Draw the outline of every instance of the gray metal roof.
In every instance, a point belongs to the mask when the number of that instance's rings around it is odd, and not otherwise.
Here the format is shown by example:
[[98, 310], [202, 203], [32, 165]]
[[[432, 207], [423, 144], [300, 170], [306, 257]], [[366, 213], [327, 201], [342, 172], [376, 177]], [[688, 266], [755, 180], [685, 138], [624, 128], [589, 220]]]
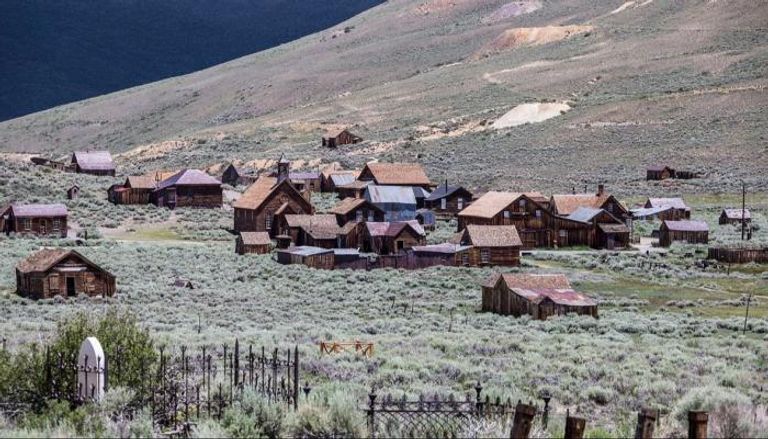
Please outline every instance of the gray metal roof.
[[329, 253], [333, 253], [334, 249], [329, 249], [311, 246], [298, 246], [292, 247], [282, 250], [278, 250], [278, 253], [285, 253], [298, 255], [305, 256], [309, 256], [322, 254]]
[[593, 218], [601, 213], [604, 209], [585, 207], [582, 206], [577, 208], [576, 210], [565, 218], [575, 221], [582, 222], [590, 222]]
[[339, 173], [340, 174], [331, 174], [330, 177], [331, 180], [335, 186], [340, 186], [351, 183], [355, 181], [355, 175], [351, 173], [347, 173], [343, 174]]
[[73, 153], [73, 160], [79, 165], [81, 169], [90, 170], [114, 170], [115, 168], [111, 154], [107, 151], [78, 151]]
[[409, 204], [416, 205], [416, 199], [412, 187], [408, 186], [380, 186], [371, 184], [366, 187], [366, 199], [372, 203], [381, 204], [389, 203], [396, 204]]

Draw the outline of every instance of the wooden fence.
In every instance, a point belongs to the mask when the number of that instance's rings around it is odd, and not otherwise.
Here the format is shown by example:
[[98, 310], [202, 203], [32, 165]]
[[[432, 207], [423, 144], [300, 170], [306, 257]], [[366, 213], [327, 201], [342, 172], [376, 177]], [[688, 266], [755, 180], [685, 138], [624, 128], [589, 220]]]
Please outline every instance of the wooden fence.
[[708, 259], [713, 259], [721, 262], [732, 263], [748, 263], [752, 262], [759, 263], [768, 263], [768, 247], [764, 248], [734, 247], [710, 247], [708, 250]]

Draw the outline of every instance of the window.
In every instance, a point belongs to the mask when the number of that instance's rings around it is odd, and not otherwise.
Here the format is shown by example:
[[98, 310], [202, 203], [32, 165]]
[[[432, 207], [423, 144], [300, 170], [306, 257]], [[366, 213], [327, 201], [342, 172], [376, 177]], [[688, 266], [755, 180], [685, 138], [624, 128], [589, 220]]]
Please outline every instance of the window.
[[58, 291], [59, 289], [59, 278], [57, 274], [51, 274], [48, 279], [49, 285], [49, 290], [54, 291]]
[[56, 218], [57, 219], [53, 219], [52, 224], [52, 229], [55, 231], [59, 231], [61, 228], [61, 223], [60, 219]]
[[537, 209], [535, 212], [535, 217], [540, 219], [542, 214], [540, 209]]
[[174, 189], [170, 189], [167, 193], [167, 202], [170, 204], [175, 204], [176, 202], [176, 192]]
[[614, 211], [614, 207], [613, 204], [607, 204], [609, 205], [605, 205], [607, 206], [605, 207], [607, 211], [612, 213]]
[[504, 211], [503, 212], [503, 218], [505, 219], [509, 219], [510, 217], [510, 211], [506, 210]]
[[447, 200], [446, 198], [442, 198], [441, 201], [441, 210], [446, 210], [447, 206]]
[[462, 198], [458, 198], [457, 200], [457, 204], [458, 210], [463, 210], [464, 206], [464, 199]]
[[562, 239], [563, 238], [567, 237], [567, 230], [565, 229], [560, 229], [559, 231], [559, 235]]
[[490, 249], [488, 248], [482, 248], [480, 249], [481, 263], [486, 264], [490, 263], [491, 259]]
[[357, 222], [361, 222], [362, 221], [364, 216], [363, 217], [363, 212], [362, 210], [358, 210], [357, 212], [356, 210], [356, 220]]
[[373, 222], [374, 220], [374, 215], [372, 211], [369, 211], [368, 214], [368, 220], [369, 222]]
[[465, 251], [466, 252], [463, 252], [461, 256], [462, 264], [463, 265], [465, 266], [469, 266], [469, 253]]
[[399, 239], [396, 243], [396, 247], [398, 251], [402, 251], [404, 248], [404, 241], [400, 240]]
[[525, 199], [521, 199], [519, 202], [519, 206], [524, 209], [526, 206], [526, 201]]
[[23, 219], [23, 227], [25, 231], [30, 231], [32, 228], [32, 222], [31, 218], [27, 218]]
[[266, 212], [265, 223], [265, 227], [267, 231], [271, 230], [272, 226], [273, 218], [274, 215], [272, 211], [268, 211]]

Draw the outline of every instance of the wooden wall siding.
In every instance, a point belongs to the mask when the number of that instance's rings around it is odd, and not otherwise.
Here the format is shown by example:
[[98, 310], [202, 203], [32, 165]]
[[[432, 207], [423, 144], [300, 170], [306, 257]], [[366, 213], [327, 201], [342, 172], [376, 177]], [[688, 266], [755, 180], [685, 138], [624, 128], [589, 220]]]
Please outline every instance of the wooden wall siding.
[[670, 209], [659, 213], [658, 216], [659, 220], [663, 221], [666, 220], [673, 220], [690, 219], [690, 210], [686, 211], [685, 209]]
[[768, 247], [764, 248], [742, 248], [712, 247], [708, 249], [708, 259], [713, 259], [721, 262], [732, 263], [768, 263]]
[[[724, 213], [722, 213], [719, 218], [719, 221], [718, 221], [720, 225], [733, 224], [739, 224], [739, 226], [742, 222], [742, 218], [730, 218]], [[743, 222], [746, 224], [750, 224], [751, 222], [751, 218], [745, 218]]]
[[646, 179], [649, 180], [663, 180], [674, 177], [668, 169], [657, 171], [659, 170], [647, 170], [647, 174]]
[[322, 177], [310, 179], [302, 179], [304, 183], [292, 183], [297, 190], [301, 192], [305, 191], [314, 192], [321, 192], [322, 188]]
[[374, 252], [380, 255], [387, 255], [399, 252], [398, 246], [398, 242], [402, 240], [402, 250], [406, 250], [410, 249], [414, 246], [423, 245], [426, 243], [426, 238], [415, 233], [408, 226], [395, 237], [371, 237], [366, 230], [364, 248], [369, 252]]
[[[3, 226], [5, 234], [14, 233], [19, 236], [45, 236], [66, 238], [68, 229], [67, 216], [57, 217], [48, 217], [18, 218], [11, 214], [7, 222]], [[54, 220], [58, 220], [59, 224], [58, 229], [54, 229]], [[29, 229], [27, 226], [27, 221], [29, 221]]]
[[553, 302], [549, 299], [545, 297], [539, 304], [532, 307], [534, 311], [533, 317], [540, 320], [547, 320], [549, 317], [569, 314], [588, 315], [598, 319], [598, 309], [596, 305], [592, 306], [581, 306], [575, 307], [557, 304]]
[[[471, 204], [472, 198], [470, 194], [458, 191], [446, 197], [446, 208], [442, 209], [442, 200], [430, 201], [425, 201], [425, 207], [435, 212], [437, 217], [443, 219], [455, 217], [459, 212]], [[460, 208], [459, 206], [459, 198], [464, 199]]]
[[334, 267], [334, 254], [331, 252], [324, 254], [306, 256], [287, 253], [278, 253], [278, 262], [282, 264], [302, 264], [311, 268], [332, 270]]
[[[271, 237], [280, 233], [274, 233], [277, 229], [277, 223], [274, 214], [284, 203], [288, 203], [288, 213], [297, 214], [310, 214], [314, 212], [310, 211], [305, 211], [303, 206], [306, 201], [302, 198], [303, 202], [297, 202], [299, 195], [293, 196], [281, 191], [281, 192], [272, 196], [257, 209], [234, 208], [234, 228], [236, 232], [251, 231], [264, 231], [269, 232]], [[266, 226], [266, 221], [268, 216], [272, 217], [273, 226], [268, 230]]]
[[462, 231], [468, 225], [514, 225], [517, 229], [519, 234], [522, 231], [542, 231], [547, 230], [552, 216], [550, 212], [543, 206], [529, 199], [524, 198], [526, 203], [521, 204], [519, 199], [507, 206], [493, 217], [489, 218], [459, 216], [459, 224], [458, 231]]
[[238, 237], [236, 240], [235, 252], [240, 255], [251, 254], [268, 254], [271, 250], [270, 245], [265, 244], [263, 245], [247, 245], [243, 244], [242, 239]]
[[[206, 185], [204, 186], [172, 186], [161, 190], [157, 190], [152, 193], [152, 200], [158, 206], [165, 206], [173, 208], [178, 207], [218, 208], [223, 205], [223, 194], [221, 186], [214, 186]], [[175, 203], [172, 202], [173, 194], [175, 190]]]
[[361, 139], [347, 131], [343, 131], [334, 137], [322, 137], [322, 146], [326, 146], [330, 148], [334, 148], [340, 145], [351, 144], [355, 144], [361, 141]]
[[[90, 268], [84, 265], [85, 271], [72, 273], [57, 272], [55, 268], [45, 273], [31, 273], [25, 274], [17, 271], [17, 293], [22, 296], [37, 299], [45, 299], [57, 296], [69, 297], [78, 295], [82, 293], [92, 296], [112, 296], [115, 292], [115, 279], [107, 274]], [[74, 295], [69, 288], [70, 283], [74, 281]]]
[[123, 205], [129, 205], [148, 204], [150, 203], [152, 190], [149, 189], [124, 188], [120, 186], [108, 189], [108, 200], [114, 204]]
[[487, 312], [491, 312], [502, 315], [511, 315], [517, 317], [524, 315], [530, 315], [533, 319], [545, 320], [551, 316], [568, 314], [573, 313], [581, 315], [589, 315], [596, 318], [598, 317], [598, 309], [597, 305], [591, 306], [583, 306], [575, 307], [556, 304], [549, 299], [545, 298], [537, 304], [530, 301], [514, 293], [500, 282], [496, 287], [482, 287], [482, 311]]
[[75, 165], [75, 172], [84, 174], [100, 176], [115, 176], [115, 171], [114, 169], [110, 170], [83, 170], [79, 165]]
[[708, 243], [708, 232], [671, 231], [663, 227], [660, 230], [659, 241], [659, 245], [663, 247], [669, 247], [674, 242], [686, 242], [690, 244], [704, 244]]
[[[362, 205], [347, 213], [349, 214], [343, 215], [337, 214], [337, 221], [339, 225], [343, 225], [349, 222], [370, 221], [377, 222], [384, 222], [384, 213], [376, 209], [371, 209], [365, 206], [366, 205]], [[362, 218], [358, 221], [357, 212], [362, 212]], [[369, 213], [371, 216], [369, 219]]]
[[595, 243], [595, 226], [591, 224], [587, 224], [561, 218], [554, 216], [550, 216], [550, 227], [552, 236], [553, 246], [561, 247], [580, 246], [587, 246], [592, 247]]
[[340, 199], [349, 198], [364, 198], [365, 188], [347, 188], [339, 187], [335, 189], [338, 193]]
[[[520, 266], [520, 247], [490, 247], [486, 248], [478, 247], [473, 247], [468, 250], [469, 254], [469, 265], [474, 267], [485, 266]], [[484, 262], [482, 256], [484, 251], [487, 251], [490, 257], [489, 262]]]

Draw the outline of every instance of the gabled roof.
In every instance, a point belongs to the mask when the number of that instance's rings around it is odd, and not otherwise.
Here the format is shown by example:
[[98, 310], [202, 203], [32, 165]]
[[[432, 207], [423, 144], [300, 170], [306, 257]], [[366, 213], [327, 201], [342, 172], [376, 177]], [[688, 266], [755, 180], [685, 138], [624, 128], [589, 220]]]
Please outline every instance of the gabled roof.
[[461, 186], [450, 186], [440, 185], [425, 199], [428, 201], [436, 201], [449, 196], [458, 191], [462, 190], [468, 192], [466, 189]]
[[89, 151], [85, 152], [81, 151], [77, 151], [73, 153], [73, 162], [77, 163], [81, 169], [88, 170], [114, 170], [115, 168], [111, 154], [107, 151]]
[[156, 186], [156, 182], [154, 178], [150, 176], [145, 175], [143, 176], [128, 176], [126, 180], [126, 185], [132, 188], [137, 189], [154, 189]]
[[211, 185], [220, 186], [221, 182], [217, 179], [209, 175], [202, 171], [194, 169], [186, 169], [180, 171], [171, 177], [164, 180], [157, 184], [157, 188], [158, 190], [173, 186], [190, 186]]
[[479, 247], [501, 247], [522, 246], [523, 244], [519, 236], [515, 226], [485, 225], [467, 225], [466, 230], [467, 237], [472, 245]]
[[256, 170], [251, 168], [247, 168], [235, 166], [235, 164], [234, 163], [230, 163], [225, 169], [224, 173], [225, 172], [230, 168], [234, 170], [237, 175], [242, 176], [253, 176], [257, 174]]
[[654, 216], [658, 215], [658, 214], [672, 209], [672, 206], [663, 206], [665, 207], [643, 208], [631, 209], [632, 216], [635, 218], [642, 218]]
[[[735, 220], [742, 220], [742, 209], [723, 209], [722, 214], [724, 213], [727, 218]], [[751, 213], [749, 209], [743, 209], [743, 219], [751, 219]]]
[[555, 211], [560, 215], [569, 215], [581, 207], [602, 208], [605, 203], [612, 197], [610, 194], [604, 193], [600, 195], [596, 194], [577, 194], [555, 195], [552, 196], [552, 201]]
[[544, 300], [548, 299], [557, 304], [567, 306], [593, 306], [598, 305], [596, 301], [581, 293], [575, 291], [569, 288], [540, 288], [534, 289], [516, 288], [509, 289], [516, 294], [534, 303], [539, 303]]
[[83, 261], [83, 262], [112, 276], [111, 274], [86, 258], [78, 252], [74, 250], [69, 250], [61, 248], [48, 248], [37, 251], [18, 263], [16, 267], [21, 273], [40, 272], [45, 272], [61, 261], [68, 257], [73, 256]]
[[417, 200], [420, 199], [425, 199], [429, 197], [430, 193], [430, 192], [423, 188], [418, 186], [413, 186], [412, 188], [414, 195], [414, 196]]
[[429, 185], [431, 183], [423, 167], [417, 163], [387, 163], [373, 162], [367, 164], [360, 175], [365, 175], [368, 169], [377, 185], [391, 185], [410, 186]]
[[426, 234], [422, 226], [415, 220], [408, 220], [410, 221], [386, 222], [366, 222], [365, 225], [371, 237], [396, 237], [406, 228], [410, 228], [417, 234], [424, 237]]
[[544, 198], [541, 194], [537, 192], [519, 193], [490, 191], [481, 196], [470, 205], [457, 214], [461, 216], [485, 218], [492, 218], [495, 216], [521, 197], [525, 196], [535, 201], [536, 198]]
[[508, 288], [538, 289], [547, 288], [560, 288], [567, 289], [571, 288], [571, 284], [565, 275], [561, 274], [533, 274], [497, 273], [489, 278], [485, 283], [493, 282], [490, 286], [495, 286], [496, 281], [501, 277]]
[[321, 173], [316, 171], [298, 172], [291, 171], [289, 174], [289, 179], [294, 180], [299, 180], [320, 179], [321, 177]]
[[650, 171], [662, 171], [666, 169], [667, 170], [672, 170], [672, 168], [668, 166], [664, 165], [654, 164], [656, 165], [651, 165], [647, 167], [647, 170]]
[[583, 222], [589, 222], [595, 217], [605, 211], [599, 208], [585, 207], [578, 207], [575, 211], [570, 214], [566, 216], [566, 218], [574, 221]]
[[330, 174], [328, 178], [332, 181], [335, 186], [342, 186], [354, 182], [356, 179], [356, 172], [346, 171], [344, 172], [335, 172]]
[[372, 184], [367, 186], [366, 191], [366, 199], [375, 204], [387, 204], [391, 203], [396, 204], [409, 204], [416, 205], [416, 199], [412, 187], [408, 186], [383, 186]]
[[335, 239], [341, 230], [337, 223], [335, 215], [331, 214], [319, 214], [315, 215], [303, 214], [288, 214], [284, 217], [289, 228], [300, 228], [315, 239]]
[[243, 244], [248, 245], [271, 245], [271, 239], [268, 232], [240, 232], [240, 236]]
[[38, 217], [62, 217], [68, 215], [68, 211], [66, 206], [62, 204], [32, 204], [24, 205], [14, 204], [10, 206], [14, 216], [19, 218]]
[[690, 209], [686, 204], [683, 199], [678, 197], [679, 198], [648, 198], [646, 203], [647, 207], [669, 207], [675, 209], [685, 210], [689, 211]]
[[369, 207], [378, 211], [382, 211], [377, 207], [370, 204], [366, 199], [362, 198], [357, 198], [347, 197], [342, 200], [335, 205], [331, 208], [330, 213], [338, 215], [346, 215], [359, 207], [364, 205], [368, 205]]
[[370, 181], [353, 180], [352, 182], [337, 186], [337, 188], [350, 189], [364, 189], [369, 186], [374, 184]]
[[608, 223], [600, 223], [596, 226], [605, 233], [609, 233], [613, 234], [620, 233], [630, 233], [629, 228], [625, 224], [621, 223], [616, 223], [612, 224]]
[[662, 223], [671, 231], [694, 232], [704, 232], [709, 230], [708, 225], [705, 221], [695, 220], [679, 220], [675, 221], [671, 220], [666, 220]]
[[293, 192], [297, 199], [301, 199], [310, 210], [311, 205], [295, 188], [288, 179], [277, 185], [277, 177], [260, 176], [254, 183], [250, 185], [238, 200], [233, 203], [233, 208], [250, 209], [257, 209], [269, 198], [272, 193], [282, 187], [285, 187], [285, 190]]
[[278, 253], [284, 253], [297, 255], [304, 256], [310, 256], [330, 253], [334, 253], [334, 250], [311, 246], [296, 246], [286, 249], [278, 250]]

